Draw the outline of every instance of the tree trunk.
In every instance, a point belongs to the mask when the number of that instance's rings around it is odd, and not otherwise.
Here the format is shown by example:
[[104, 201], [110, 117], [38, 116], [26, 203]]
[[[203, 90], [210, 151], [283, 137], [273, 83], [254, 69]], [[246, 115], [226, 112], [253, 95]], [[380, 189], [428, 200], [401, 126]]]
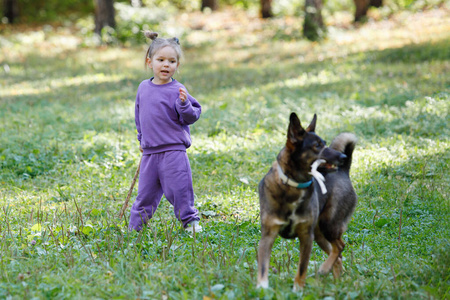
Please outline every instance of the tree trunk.
[[3, 6], [4, 18], [5, 16], [8, 20], [8, 23], [14, 23], [18, 17], [19, 15], [19, 11], [18, 0], [4, 0], [3, 2]]
[[355, 17], [354, 22], [358, 22], [360, 21], [367, 16], [367, 12], [370, 6], [377, 7], [377, 8], [382, 6], [382, 0], [354, 0], [355, 8]]
[[367, 13], [369, 6], [369, 0], [354, 0], [355, 8], [355, 17], [354, 21], [357, 22], [361, 21], [363, 17], [365, 17]]
[[322, 0], [305, 0], [305, 17], [303, 29], [303, 35], [308, 39], [312, 41], [318, 40], [323, 36], [325, 29], [321, 12], [323, 5]]
[[101, 35], [101, 32], [103, 28], [108, 26], [114, 28], [116, 24], [115, 21], [114, 0], [95, 0], [96, 7], [95, 10], [95, 27], [94, 31], [96, 34]]
[[209, 8], [213, 11], [217, 10], [218, 8], [218, 1], [216, 0], [202, 0], [201, 7], [201, 11], [204, 11], [204, 9]]
[[260, 1], [261, 7], [261, 14], [262, 18], [269, 18], [273, 17], [273, 15], [271, 7], [272, 0], [262, 0]]
[[382, 6], [382, 4], [383, 0], [370, 0], [370, 6], [372, 6], [378, 8]]

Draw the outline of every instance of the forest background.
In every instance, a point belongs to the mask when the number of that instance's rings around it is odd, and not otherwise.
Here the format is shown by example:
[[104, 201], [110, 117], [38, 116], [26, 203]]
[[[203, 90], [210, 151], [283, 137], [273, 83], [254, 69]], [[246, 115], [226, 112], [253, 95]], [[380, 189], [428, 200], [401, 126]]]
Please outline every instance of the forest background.
[[[114, 2], [115, 27], [105, 26], [99, 36], [95, 32], [95, 6], [93, 1], [18, 1], [18, 16], [12, 24], [5, 16], [0, 27], [0, 298], [13, 299], [100, 299], [123, 298], [156, 299], [279, 299], [448, 299], [450, 295], [450, 213], [448, 168], [449, 164], [450, 16], [448, 4], [443, 1], [384, 1], [382, 7], [370, 8], [364, 20], [354, 23], [354, 2], [330, 0], [323, 3], [324, 30], [317, 42], [304, 38], [305, 1], [272, 1], [273, 18], [261, 18], [259, 1], [219, 1], [218, 9], [201, 9], [200, 1], [170, 1]], [[345, 236], [344, 273], [340, 280], [316, 274], [326, 255], [314, 246], [306, 287], [299, 294], [291, 291], [299, 255], [298, 241], [276, 240], [272, 254], [269, 290], [256, 289], [256, 253], [260, 234], [257, 186], [285, 142], [289, 113], [295, 110], [305, 125], [318, 113], [317, 133], [329, 142], [341, 131], [353, 132], [359, 138], [350, 175], [360, 200]], [[143, 66], [148, 43], [141, 34], [142, 29], [156, 30], [163, 36], [178, 36], [186, 53], [177, 77], [204, 107], [202, 117], [192, 128], [193, 145], [188, 151], [193, 172], [196, 203], [202, 217], [203, 233], [190, 236], [182, 229], [165, 200], [148, 226], [139, 233], [127, 231], [127, 219], [118, 216], [126, 197], [140, 158], [134, 123], [134, 99], [138, 83], [152, 75]]]

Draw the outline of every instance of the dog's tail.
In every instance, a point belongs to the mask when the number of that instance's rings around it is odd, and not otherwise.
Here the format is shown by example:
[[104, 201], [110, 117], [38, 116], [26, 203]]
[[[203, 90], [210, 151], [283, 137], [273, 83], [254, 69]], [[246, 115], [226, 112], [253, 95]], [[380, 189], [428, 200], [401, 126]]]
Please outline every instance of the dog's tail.
[[347, 173], [349, 173], [352, 161], [352, 156], [357, 140], [356, 136], [354, 134], [350, 133], [341, 133], [333, 140], [330, 146], [330, 148], [331, 148], [340, 152], [344, 153], [347, 157], [344, 162], [339, 168], [339, 169], [344, 171]]

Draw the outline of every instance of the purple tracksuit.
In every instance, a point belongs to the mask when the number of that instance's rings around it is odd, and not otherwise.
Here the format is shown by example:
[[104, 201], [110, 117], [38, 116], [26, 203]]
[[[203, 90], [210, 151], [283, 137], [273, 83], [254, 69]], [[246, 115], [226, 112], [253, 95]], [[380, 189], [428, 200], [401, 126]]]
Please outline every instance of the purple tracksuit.
[[158, 206], [163, 194], [174, 207], [175, 216], [182, 221], [184, 228], [189, 223], [199, 219], [197, 210], [194, 206], [194, 197], [191, 170], [186, 150], [191, 144], [189, 125], [197, 121], [201, 113], [201, 106], [190, 94], [183, 104], [179, 97], [179, 87], [187, 89], [180, 83], [175, 80], [163, 85], [156, 85], [149, 79], [140, 83], [137, 93], [135, 107], [135, 120], [138, 133], [137, 137], [143, 150], [143, 156], [140, 168], [140, 174], [137, 197], [131, 209], [129, 229], [141, 230], [143, 224], [152, 217]]

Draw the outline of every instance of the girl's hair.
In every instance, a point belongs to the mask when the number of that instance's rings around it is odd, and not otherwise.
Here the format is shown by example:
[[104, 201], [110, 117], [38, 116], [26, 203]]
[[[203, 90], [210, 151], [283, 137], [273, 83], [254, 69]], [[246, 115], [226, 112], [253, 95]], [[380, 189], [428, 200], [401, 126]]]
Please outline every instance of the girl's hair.
[[180, 44], [179, 39], [175, 37], [166, 39], [164, 38], [158, 38], [158, 33], [154, 32], [146, 31], [144, 31], [144, 35], [148, 38], [152, 40], [152, 41], [147, 51], [146, 56], [146, 61], [148, 57], [149, 58], [151, 59], [157, 51], [167, 46], [168, 46], [172, 47], [175, 51], [177, 55], [177, 59], [179, 62], [182, 55], [182, 50]]

